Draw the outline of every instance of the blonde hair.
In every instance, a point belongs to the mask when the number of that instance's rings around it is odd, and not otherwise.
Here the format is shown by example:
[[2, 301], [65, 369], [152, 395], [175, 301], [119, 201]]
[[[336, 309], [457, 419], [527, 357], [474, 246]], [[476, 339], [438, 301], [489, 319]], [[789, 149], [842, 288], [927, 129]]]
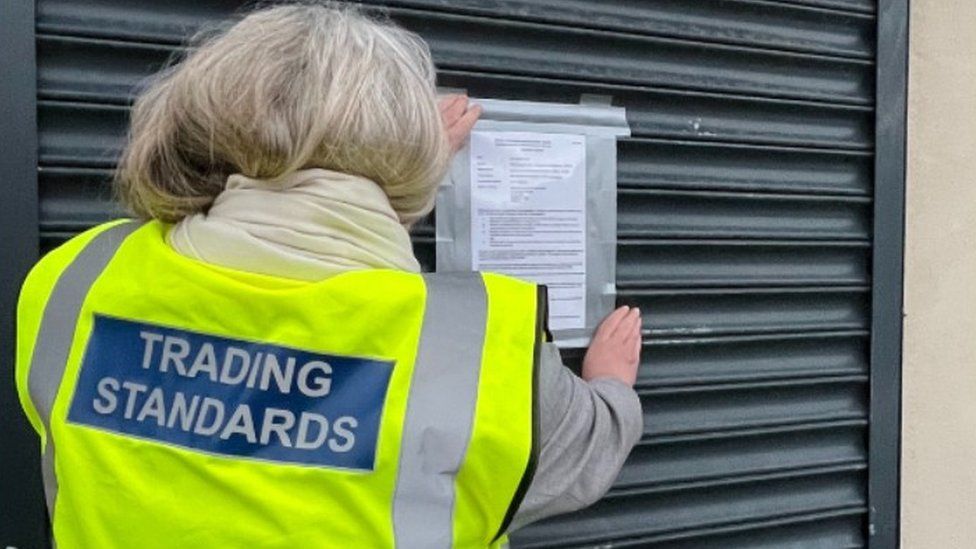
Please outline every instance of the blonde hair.
[[172, 222], [207, 209], [222, 190], [229, 175], [237, 173], [260, 179], [275, 179], [300, 169], [321, 168], [353, 174], [376, 181], [384, 190], [403, 224], [409, 225], [430, 212], [437, 184], [447, 168], [449, 149], [437, 106], [435, 72], [428, 48], [420, 37], [387, 21], [370, 18], [357, 11], [327, 3], [309, 3], [266, 8], [254, 11], [222, 33], [203, 38], [201, 44], [181, 61], [160, 73], [134, 103], [128, 140], [116, 172], [115, 187], [118, 198], [138, 216]]

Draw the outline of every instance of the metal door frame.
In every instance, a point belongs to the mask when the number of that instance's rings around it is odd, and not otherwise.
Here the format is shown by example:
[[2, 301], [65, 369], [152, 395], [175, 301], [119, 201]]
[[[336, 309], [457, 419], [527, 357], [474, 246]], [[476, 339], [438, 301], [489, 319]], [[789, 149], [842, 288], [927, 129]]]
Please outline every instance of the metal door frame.
[[14, 381], [15, 319], [20, 284], [39, 255], [39, 228], [37, 158], [38, 146], [36, 113], [35, 4], [33, 0], [0, 1], [0, 42], [3, 52], [0, 56], [0, 181], [0, 237], [2, 241], [0, 271], [0, 547], [23, 549], [46, 546], [48, 528], [39, 467], [39, 445], [36, 436], [21, 411]]
[[870, 398], [870, 417], [868, 441], [868, 494], [869, 548], [874, 549], [898, 548], [899, 543], [899, 503], [900, 481], [902, 333], [905, 187], [909, 5], [909, 0], [879, 0], [877, 16], [877, 57], [873, 242]]

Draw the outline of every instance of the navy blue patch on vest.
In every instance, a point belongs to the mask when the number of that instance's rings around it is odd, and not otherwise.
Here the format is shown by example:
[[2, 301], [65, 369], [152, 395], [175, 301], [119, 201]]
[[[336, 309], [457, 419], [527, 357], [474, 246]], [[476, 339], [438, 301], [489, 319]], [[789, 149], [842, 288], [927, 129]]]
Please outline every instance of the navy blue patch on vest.
[[393, 362], [318, 353], [271, 344], [253, 342], [96, 315], [68, 416], [70, 422], [216, 454], [280, 462], [369, 470], [373, 469], [379, 427]]

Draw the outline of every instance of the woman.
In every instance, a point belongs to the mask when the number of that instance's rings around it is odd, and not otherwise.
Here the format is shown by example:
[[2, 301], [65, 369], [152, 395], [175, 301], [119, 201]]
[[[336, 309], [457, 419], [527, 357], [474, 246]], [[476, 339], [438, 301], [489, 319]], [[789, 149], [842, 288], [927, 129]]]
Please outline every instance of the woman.
[[481, 547], [502, 544], [506, 532], [545, 517], [585, 507], [604, 495], [642, 431], [641, 408], [633, 389], [641, 344], [639, 310], [622, 307], [607, 317], [595, 334], [578, 378], [562, 365], [556, 346], [545, 340], [545, 293], [535, 285], [494, 274], [421, 275], [406, 230], [431, 211], [437, 184], [480, 113], [461, 96], [436, 100], [434, 67], [422, 39], [390, 23], [331, 6], [301, 5], [257, 10], [159, 75], [137, 100], [116, 183], [119, 197], [143, 222], [113, 222], [88, 231], [44, 257], [26, 280], [18, 309], [18, 385], [24, 409], [42, 440], [45, 487], [55, 540], [60, 547], [145, 547], [322, 546]]

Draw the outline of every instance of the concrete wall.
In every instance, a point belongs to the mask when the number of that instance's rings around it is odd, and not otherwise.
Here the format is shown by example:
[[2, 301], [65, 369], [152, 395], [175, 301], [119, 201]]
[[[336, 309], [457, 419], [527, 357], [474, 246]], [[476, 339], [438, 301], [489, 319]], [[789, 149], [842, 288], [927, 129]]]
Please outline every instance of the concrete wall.
[[904, 350], [903, 376], [902, 509], [902, 547], [908, 549], [970, 549], [976, 547], [976, 0], [911, 0], [909, 85]]

